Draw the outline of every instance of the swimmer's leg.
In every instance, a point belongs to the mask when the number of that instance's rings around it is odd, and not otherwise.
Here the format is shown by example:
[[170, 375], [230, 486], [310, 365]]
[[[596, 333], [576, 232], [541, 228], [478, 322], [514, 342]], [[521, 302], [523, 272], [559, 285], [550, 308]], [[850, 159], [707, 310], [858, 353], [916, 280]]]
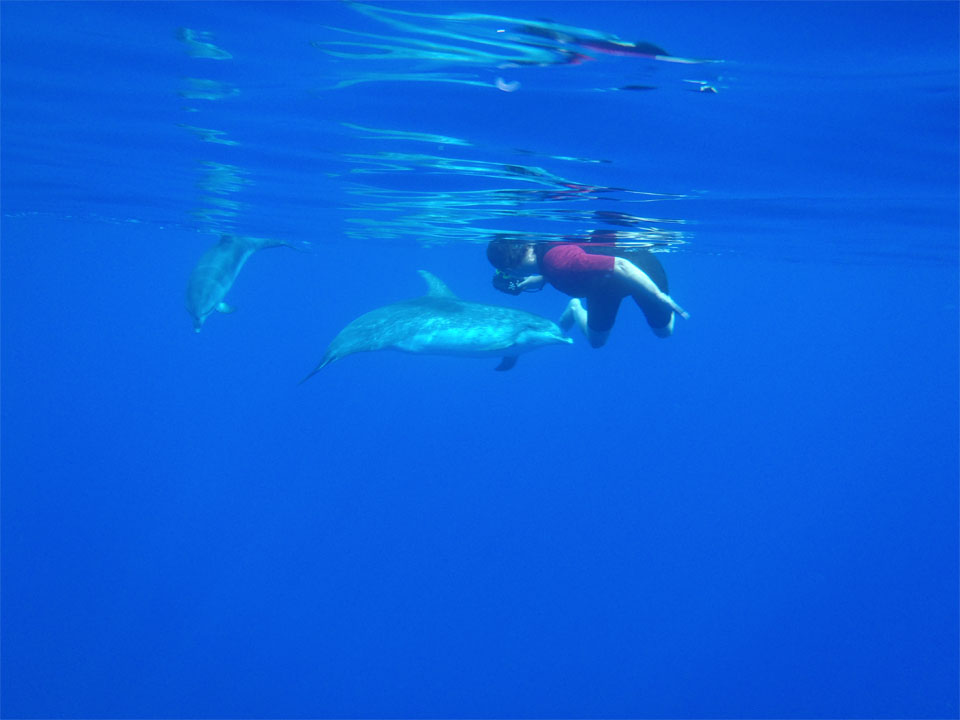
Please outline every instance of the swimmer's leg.
[[622, 298], [620, 295], [605, 292], [587, 298], [586, 319], [586, 327], [585, 334], [590, 344], [594, 348], [602, 347], [606, 343], [615, 321]]
[[558, 323], [566, 333], [575, 325], [579, 328], [593, 348], [599, 348], [605, 344], [609, 336], [609, 331], [600, 331], [590, 326], [589, 320], [590, 316], [588, 310], [584, 308], [579, 298], [573, 298], [569, 302]]
[[674, 321], [674, 313], [678, 314], [686, 320], [689, 316], [668, 294], [661, 291], [648, 275], [630, 262], [621, 258], [616, 258], [614, 273], [621, 280], [645, 315], [654, 333], [661, 337], [667, 337], [672, 334]]
[[558, 322], [559, 327], [566, 333], [575, 325], [579, 328], [584, 335], [588, 335], [587, 323], [587, 313], [579, 298], [572, 298], [565, 309]]
[[626, 283], [631, 295], [637, 299], [638, 295], [645, 302], [654, 306], [658, 305], [672, 310], [686, 319], [690, 316], [667, 294], [661, 291], [649, 276], [632, 263], [622, 258], [615, 258], [615, 264], [614, 273], [618, 278]]
[[661, 338], [669, 337], [673, 334], [675, 318], [675, 314], [672, 308], [649, 297], [651, 296], [641, 293], [633, 294], [634, 300], [643, 313], [649, 326], [654, 334]]
[[596, 349], [602, 347], [606, 343], [610, 333], [609, 331], [599, 331], [588, 327], [587, 339], [592, 348]]
[[674, 329], [675, 315], [671, 310], [669, 313], [669, 319], [665, 325], [658, 324], [660, 320], [654, 320], [650, 314], [644, 313], [646, 317], [651, 330], [657, 337], [664, 338], [670, 337], [673, 333]]

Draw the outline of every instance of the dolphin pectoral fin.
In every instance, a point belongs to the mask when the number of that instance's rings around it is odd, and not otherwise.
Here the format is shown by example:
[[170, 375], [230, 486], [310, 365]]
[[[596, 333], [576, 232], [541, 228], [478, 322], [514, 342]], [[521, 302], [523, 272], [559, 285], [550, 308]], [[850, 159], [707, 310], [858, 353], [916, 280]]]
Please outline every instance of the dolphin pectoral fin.
[[224, 302], [219, 302], [215, 308], [217, 312], [225, 314], [229, 314], [235, 312], [236, 308]]
[[506, 371], [512, 369], [516, 364], [518, 356], [515, 355], [511, 356], [504, 356], [500, 363], [495, 369], [497, 371]]

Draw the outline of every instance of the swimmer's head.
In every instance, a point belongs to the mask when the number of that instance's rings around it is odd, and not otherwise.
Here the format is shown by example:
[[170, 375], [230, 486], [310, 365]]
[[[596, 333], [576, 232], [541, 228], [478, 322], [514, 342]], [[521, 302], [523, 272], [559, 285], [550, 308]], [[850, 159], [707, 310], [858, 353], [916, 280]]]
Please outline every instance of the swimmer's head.
[[518, 242], [514, 239], [495, 238], [488, 243], [487, 250], [487, 257], [491, 264], [499, 271], [508, 271], [517, 267], [525, 257], [531, 243], [525, 242]]

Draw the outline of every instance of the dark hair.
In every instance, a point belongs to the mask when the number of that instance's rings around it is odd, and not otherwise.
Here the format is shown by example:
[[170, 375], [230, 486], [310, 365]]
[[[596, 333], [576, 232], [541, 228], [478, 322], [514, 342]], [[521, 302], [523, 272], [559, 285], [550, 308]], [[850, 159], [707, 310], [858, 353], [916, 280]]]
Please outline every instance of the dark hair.
[[515, 267], [522, 259], [530, 242], [520, 242], [515, 239], [511, 239], [495, 238], [489, 242], [486, 251], [487, 257], [491, 264], [499, 270], [509, 270]]

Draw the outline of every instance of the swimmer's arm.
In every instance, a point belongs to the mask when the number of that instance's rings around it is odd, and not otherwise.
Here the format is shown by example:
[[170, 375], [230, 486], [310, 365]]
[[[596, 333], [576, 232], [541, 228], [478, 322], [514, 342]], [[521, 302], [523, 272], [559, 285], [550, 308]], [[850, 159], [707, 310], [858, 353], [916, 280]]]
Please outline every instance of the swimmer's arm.
[[524, 291], [541, 290], [545, 282], [545, 278], [541, 275], [533, 275], [527, 277], [517, 285], [517, 288]]

